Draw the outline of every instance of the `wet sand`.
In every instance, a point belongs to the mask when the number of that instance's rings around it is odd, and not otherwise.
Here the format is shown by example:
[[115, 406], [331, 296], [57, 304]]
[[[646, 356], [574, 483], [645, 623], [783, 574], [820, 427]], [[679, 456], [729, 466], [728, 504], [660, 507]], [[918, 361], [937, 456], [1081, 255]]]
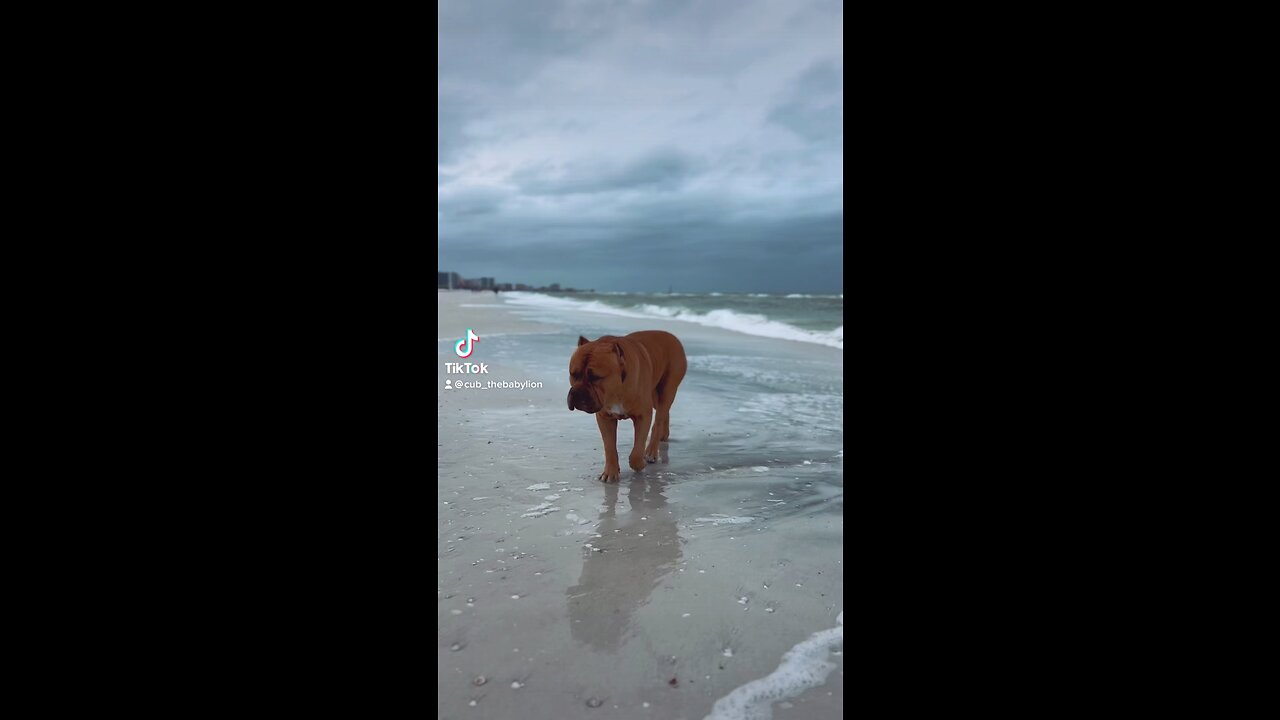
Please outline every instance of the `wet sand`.
[[[809, 392], [793, 396], [809, 408], [838, 392], [842, 404], [842, 350], [793, 347], [708, 328], [635, 321], [680, 335], [690, 353], [691, 371], [673, 409], [672, 437], [659, 462], [609, 485], [595, 480], [603, 463], [599, 433], [591, 416], [566, 410], [567, 362], [580, 331], [632, 332], [624, 318], [549, 319], [514, 311], [489, 293], [441, 292], [438, 299], [438, 692], [439, 718], [703, 718], [734, 689], [775, 672], [787, 652], [817, 633], [835, 628], [843, 606], [843, 429], [830, 426], [830, 412], [811, 422], [801, 406], [759, 407], [761, 399], [730, 398], [714, 372], [732, 359], [803, 369]], [[837, 718], [843, 710], [843, 655], [832, 653], [825, 659], [836, 666], [822, 684], [772, 706], [773, 717]], [[469, 362], [485, 362], [491, 372], [477, 376], [446, 375], [443, 363], [460, 362], [451, 349], [469, 326], [481, 337]], [[542, 388], [499, 390], [444, 389], [458, 380], [541, 381]], [[631, 449], [630, 423], [621, 423], [619, 453]]]

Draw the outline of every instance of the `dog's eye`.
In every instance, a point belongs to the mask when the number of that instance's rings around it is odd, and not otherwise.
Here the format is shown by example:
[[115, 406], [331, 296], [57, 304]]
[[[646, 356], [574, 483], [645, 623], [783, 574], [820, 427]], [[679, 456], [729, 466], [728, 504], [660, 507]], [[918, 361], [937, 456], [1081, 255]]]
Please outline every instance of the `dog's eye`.
[[582, 373], [579, 371], [571, 371], [571, 378], [575, 380], [579, 379], [581, 377]]
[[599, 380], [600, 376], [596, 375], [593, 371], [588, 371], [587, 376], [589, 381], [593, 382]]

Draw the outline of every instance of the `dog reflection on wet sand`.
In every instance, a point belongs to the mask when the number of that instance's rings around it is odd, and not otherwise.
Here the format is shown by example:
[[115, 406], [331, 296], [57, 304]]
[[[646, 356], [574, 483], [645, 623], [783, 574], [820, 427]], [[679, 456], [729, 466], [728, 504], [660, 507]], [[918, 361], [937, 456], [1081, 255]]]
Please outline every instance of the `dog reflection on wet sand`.
[[666, 511], [665, 480], [637, 476], [631, 483], [626, 495], [629, 507], [619, 516], [616, 510], [619, 488], [617, 484], [604, 484], [604, 508], [599, 517], [601, 521], [597, 531], [602, 537], [592, 540], [593, 548], [584, 548], [584, 563], [578, 584], [567, 589], [571, 634], [575, 640], [600, 651], [616, 652], [624, 642], [630, 618], [638, 608], [646, 602], [663, 577], [674, 571], [681, 556], [681, 548], [675, 521]]

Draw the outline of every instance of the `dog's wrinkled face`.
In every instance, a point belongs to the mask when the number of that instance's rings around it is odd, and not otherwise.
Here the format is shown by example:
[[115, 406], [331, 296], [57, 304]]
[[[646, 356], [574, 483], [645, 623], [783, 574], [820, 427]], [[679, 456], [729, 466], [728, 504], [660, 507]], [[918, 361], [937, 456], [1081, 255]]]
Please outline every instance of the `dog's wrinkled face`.
[[612, 405], [620, 387], [626, 376], [625, 359], [622, 348], [615, 343], [607, 341], [589, 341], [580, 335], [578, 347], [571, 359], [569, 367], [571, 387], [567, 399], [569, 410], [580, 410], [592, 414]]

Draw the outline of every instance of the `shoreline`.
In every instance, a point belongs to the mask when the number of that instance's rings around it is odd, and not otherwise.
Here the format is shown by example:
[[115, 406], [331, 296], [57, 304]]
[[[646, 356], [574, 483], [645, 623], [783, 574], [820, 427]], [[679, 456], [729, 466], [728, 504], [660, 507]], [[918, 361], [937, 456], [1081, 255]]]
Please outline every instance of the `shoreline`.
[[[618, 334], [658, 324], [647, 319], [524, 311], [486, 293], [440, 291], [438, 300], [438, 360], [438, 717], [504, 718], [703, 718], [729, 693], [778, 671], [784, 655], [816, 633], [833, 628], [843, 607], [843, 432], [840, 426], [816, 430], [804, 421], [803, 411], [842, 412], [843, 351], [814, 345], [812, 349], [709, 327], [675, 325], [691, 359], [691, 374], [673, 412], [673, 438], [660, 463], [624, 475], [618, 483], [599, 484], [600, 436], [591, 418], [565, 409], [566, 367], [578, 334]], [[542, 386], [503, 391], [445, 392], [444, 363], [457, 361], [451, 346], [470, 326], [480, 337], [471, 361], [489, 365], [488, 379], [536, 381]], [[843, 659], [832, 654], [835, 669], [823, 684], [773, 707], [774, 717], [838, 717], [843, 707]], [[770, 390], [772, 364], [785, 374], [797, 363], [811, 372], [809, 392], [781, 395]], [[784, 408], [801, 420], [788, 426], [766, 400], [776, 396], [818, 407]], [[822, 397], [840, 398], [840, 408], [823, 408]], [[630, 448], [630, 438], [620, 434], [619, 448]]]

